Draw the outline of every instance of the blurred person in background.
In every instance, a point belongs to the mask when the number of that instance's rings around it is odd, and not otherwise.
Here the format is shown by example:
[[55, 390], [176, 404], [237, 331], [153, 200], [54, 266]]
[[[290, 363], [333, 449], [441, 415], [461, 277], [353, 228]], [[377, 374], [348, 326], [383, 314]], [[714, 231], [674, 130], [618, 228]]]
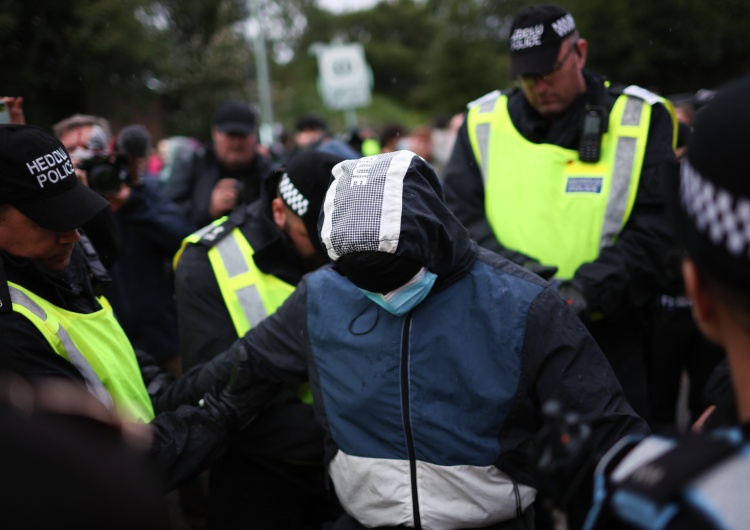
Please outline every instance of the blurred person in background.
[[258, 152], [257, 114], [247, 102], [231, 100], [221, 104], [215, 113], [211, 130], [212, 144], [201, 150], [194, 152], [190, 163], [173, 167], [165, 188], [166, 195], [179, 206], [184, 216], [196, 227], [204, 226], [228, 213], [242, 202], [250, 202], [259, 197], [262, 179], [271, 171], [271, 163]]
[[382, 129], [379, 138], [381, 153], [386, 153], [395, 151], [399, 149], [400, 142], [408, 136], [409, 132], [408, 128], [401, 124], [396, 122], [385, 125]]
[[344, 159], [356, 159], [362, 156], [360, 152], [356, 150], [348, 144], [334, 137], [329, 130], [328, 123], [324, 117], [315, 113], [308, 113], [301, 116], [296, 119], [293, 139], [294, 143], [294, 148], [289, 155], [288, 161], [299, 153], [309, 150], [318, 150], [329, 153]]

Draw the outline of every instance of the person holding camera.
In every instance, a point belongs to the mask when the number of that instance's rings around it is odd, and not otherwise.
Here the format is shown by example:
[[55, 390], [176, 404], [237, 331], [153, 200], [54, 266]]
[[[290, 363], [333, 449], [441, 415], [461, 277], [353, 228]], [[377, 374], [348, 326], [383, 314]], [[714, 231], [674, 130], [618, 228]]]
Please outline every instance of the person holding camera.
[[[75, 115], [54, 125], [54, 131], [68, 151], [78, 171], [92, 189], [104, 197], [110, 203], [118, 247], [117, 257], [107, 268], [113, 281], [105, 291], [123, 328], [135, 347], [146, 352], [176, 376], [179, 372], [179, 358], [177, 320], [170, 261], [183, 239], [195, 229], [182, 215], [178, 207], [163, 194], [160, 183], [155, 179], [142, 178], [151, 148], [151, 136], [142, 125], [129, 125], [120, 131], [112, 149], [108, 122], [102, 118], [93, 116]], [[86, 231], [101, 229], [90, 224], [85, 227]], [[100, 224], [106, 224], [106, 219], [99, 218]]]

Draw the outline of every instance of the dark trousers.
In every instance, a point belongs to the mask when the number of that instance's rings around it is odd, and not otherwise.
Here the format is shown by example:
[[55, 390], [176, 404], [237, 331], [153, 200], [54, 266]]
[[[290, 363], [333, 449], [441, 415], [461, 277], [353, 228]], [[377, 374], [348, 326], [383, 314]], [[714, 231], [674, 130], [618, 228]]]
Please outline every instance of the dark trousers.
[[212, 468], [210, 478], [210, 491], [205, 530], [228, 529], [291, 530], [318, 530], [326, 523], [335, 520], [340, 513], [337, 501], [326, 491], [323, 465], [302, 465], [276, 461], [254, 462], [249, 460], [227, 459]]

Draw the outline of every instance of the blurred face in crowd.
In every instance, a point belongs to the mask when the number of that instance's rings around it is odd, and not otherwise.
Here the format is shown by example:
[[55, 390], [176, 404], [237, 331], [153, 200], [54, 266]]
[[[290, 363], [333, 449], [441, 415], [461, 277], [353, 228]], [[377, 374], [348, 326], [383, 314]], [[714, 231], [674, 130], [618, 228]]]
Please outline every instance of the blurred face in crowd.
[[87, 146], [92, 133], [93, 126], [87, 124], [86, 126], [76, 127], [65, 132], [60, 136], [60, 140], [71, 157], [71, 159], [75, 164], [77, 161], [76, 150], [81, 149], [86, 149]]
[[520, 76], [520, 86], [529, 104], [533, 107], [544, 117], [553, 120], [566, 111], [578, 95], [582, 94], [586, 89], [585, 81], [582, 72], [585, 65], [587, 50], [587, 42], [583, 39], [574, 36], [563, 41], [553, 70], [544, 74], [524, 76]]
[[34, 260], [48, 270], [59, 273], [69, 265], [72, 253], [76, 243], [81, 239], [77, 230], [59, 233], [42, 228], [15, 208], [10, 206], [0, 208], [0, 248], [12, 255]]
[[247, 135], [238, 133], [224, 132], [214, 127], [212, 131], [212, 136], [215, 154], [220, 163], [226, 168], [230, 170], [244, 169], [250, 166], [255, 155], [257, 140], [257, 131]]

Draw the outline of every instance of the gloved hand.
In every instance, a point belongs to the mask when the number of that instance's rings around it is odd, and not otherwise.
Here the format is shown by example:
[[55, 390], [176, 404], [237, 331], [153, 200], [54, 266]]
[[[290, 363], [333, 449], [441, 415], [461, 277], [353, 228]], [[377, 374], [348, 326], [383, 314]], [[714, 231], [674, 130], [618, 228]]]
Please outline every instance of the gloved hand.
[[536, 260], [530, 258], [522, 263], [522, 267], [536, 274], [545, 280], [549, 280], [554, 277], [558, 270], [557, 266], [548, 266], [541, 263]]
[[559, 293], [563, 299], [573, 310], [580, 319], [585, 322], [589, 319], [589, 306], [581, 290], [571, 281], [562, 281], [557, 287]]
[[234, 363], [228, 384], [219, 392], [213, 391], [206, 393], [200, 403], [201, 407], [209, 411], [217, 418], [223, 420], [230, 432], [241, 431], [250, 425], [267, 403], [280, 389], [280, 385], [254, 382], [247, 349], [237, 342], [233, 347]]
[[544, 403], [542, 407], [542, 427], [534, 437], [534, 473], [538, 481], [539, 498], [548, 510], [555, 509], [566, 513], [569, 521], [577, 521], [581, 524], [570, 525], [571, 528], [581, 528], [589, 505], [591, 496], [590, 483], [593, 467], [596, 462], [592, 449], [591, 427], [575, 413], [565, 411], [559, 401], [551, 400]]

